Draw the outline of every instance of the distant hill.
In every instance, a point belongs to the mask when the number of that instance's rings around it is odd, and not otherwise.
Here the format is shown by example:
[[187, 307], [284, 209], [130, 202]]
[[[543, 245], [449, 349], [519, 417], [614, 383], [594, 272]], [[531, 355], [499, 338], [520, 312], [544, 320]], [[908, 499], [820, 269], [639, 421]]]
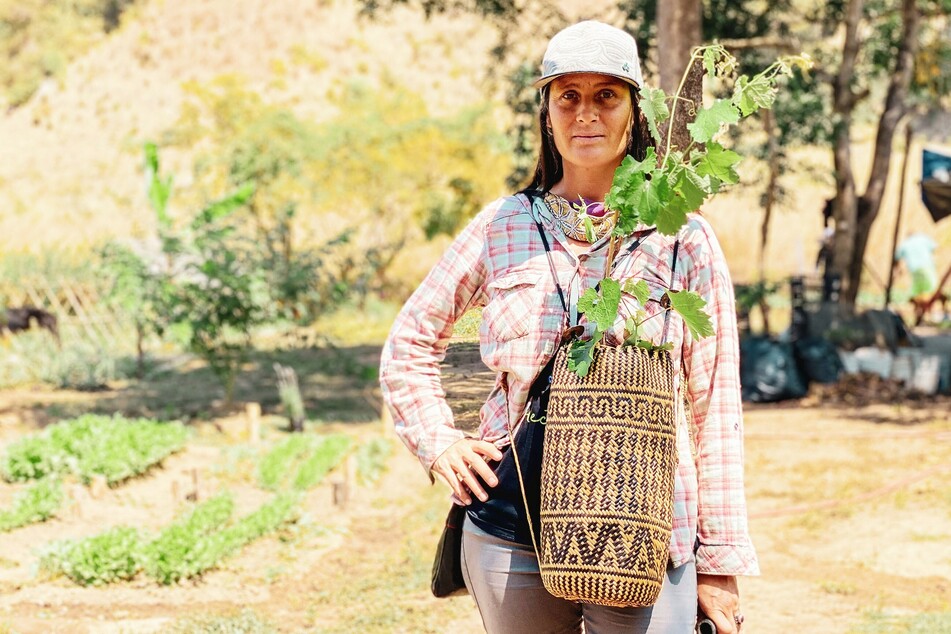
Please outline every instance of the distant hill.
[[[108, 236], [135, 234], [150, 226], [151, 218], [143, 193], [139, 150], [144, 140], [155, 139], [177, 120], [184, 97], [182, 85], [186, 81], [208, 82], [223, 74], [240, 74], [267, 99], [293, 103], [299, 116], [320, 120], [329, 117], [326, 94], [338, 80], [359, 76], [372, 80], [385, 74], [428, 95], [434, 112], [485, 99], [480, 83], [495, 34], [472, 18], [435, 18], [421, 26], [423, 16], [408, 9], [397, 9], [379, 21], [360, 20], [354, 2], [299, 0], [193, 0], [188, 2], [144, 1], [126, 15], [122, 24], [67, 67], [60, 82], [49, 81], [25, 104], [0, 119], [0, 250], [15, 251], [45, 247], [69, 248], [89, 246]], [[190, 171], [190, 157], [169, 153], [170, 167], [181, 177]]]

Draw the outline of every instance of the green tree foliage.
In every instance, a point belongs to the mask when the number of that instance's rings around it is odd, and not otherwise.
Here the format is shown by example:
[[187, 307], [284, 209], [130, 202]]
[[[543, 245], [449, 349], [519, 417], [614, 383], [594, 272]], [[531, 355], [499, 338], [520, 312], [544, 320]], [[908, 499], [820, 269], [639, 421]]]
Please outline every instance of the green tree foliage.
[[[208, 84], [186, 84], [190, 98], [168, 139], [170, 144], [200, 150], [195, 165], [196, 197], [206, 199], [246, 182], [256, 183], [248, 203], [255, 237], [266, 250], [271, 284], [285, 287], [284, 296], [292, 296], [301, 287], [304, 273], [323, 276], [322, 282], [308, 287], [325, 289], [323, 295], [308, 298], [318, 306], [310, 316], [338, 300], [341, 290], [400, 294], [406, 290], [387, 274], [398, 251], [408, 244], [455, 232], [488, 200], [498, 195], [510, 167], [509, 148], [495, 127], [491, 110], [484, 104], [449, 116], [433, 116], [426, 101], [415, 92], [384, 77], [379, 88], [360, 82], [342, 83], [331, 93], [327, 120], [319, 123], [303, 119], [287, 104], [266, 102], [239, 77], [225, 75]], [[319, 253], [313, 248], [346, 242], [349, 246]], [[301, 250], [310, 249], [310, 260], [300, 260]], [[290, 264], [296, 256], [301, 266]]]
[[11, 107], [19, 106], [30, 98], [46, 78], [59, 78], [70, 61], [84, 52], [105, 34], [119, 25], [122, 14], [136, 0], [0, 0], [0, 57], [5, 61], [0, 67], [0, 89]]

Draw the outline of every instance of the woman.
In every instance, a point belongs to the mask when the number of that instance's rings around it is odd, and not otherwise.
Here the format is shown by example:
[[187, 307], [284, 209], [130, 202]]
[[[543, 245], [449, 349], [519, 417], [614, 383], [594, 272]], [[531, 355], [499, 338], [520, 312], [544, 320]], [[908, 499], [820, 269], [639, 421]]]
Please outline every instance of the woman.
[[[635, 98], [642, 81], [635, 41], [626, 32], [598, 22], [582, 22], [557, 33], [547, 48], [540, 80], [542, 147], [534, 180], [527, 190], [491, 203], [469, 224], [403, 308], [387, 340], [381, 366], [381, 383], [399, 435], [429, 473], [449, 484], [455, 501], [468, 506], [463, 543], [464, 575], [488, 632], [554, 632], [686, 634], [694, 629], [698, 605], [723, 634], [738, 632], [741, 621], [735, 575], [758, 574], [757, 559], [748, 536], [742, 477], [742, 425], [733, 291], [724, 257], [709, 225], [695, 214], [677, 236], [664, 236], [643, 225], [620, 246], [612, 275], [617, 281], [646, 280], [652, 292], [644, 307], [625, 294], [616, 326], [604, 336], [608, 346], [621, 343], [625, 318], [641, 310], [652, 316], [664, 310], [660, 302], [667, 287], [697, 291], [705, 300], [717, 335], [693, 342], [678, 316], [668, 320], [673, 368], [682, 368], [686, 380], [675, 377], [678, 403], [685, 399], [690, 413], [680, 412], [673, 531], [666, 581], [656, 604], [648, 608], [609, 608], [567, 601], [548, 594], [542, 585], [530, 531], [537, 520], [527, 517], [516, 473], [510, 468], [509, 427], [517, 429], [514, 442], [521, 460], [528, 506], [537, 508], [539, 463], [537, 411], [552, 357], [566, 327], [577, 323], [577, 297], [603, 278], [612, 224], [600, 205], [611, 186], [614, 171], [628, 153], [641, 160], [650, 141]], [[496, 385], [482, 409], [479, 436], [471, 439], [456, 429], [439, 382], [439, 368], [454, 322], [470, 308], [484, 306], [480, 340], [483, 362], [498, 373]], [[659, 343], [665, 319], [647, 319], [640, 335]], [[593, 217], [597, 235], [587, 236], [577, 211], [584, 203]]]

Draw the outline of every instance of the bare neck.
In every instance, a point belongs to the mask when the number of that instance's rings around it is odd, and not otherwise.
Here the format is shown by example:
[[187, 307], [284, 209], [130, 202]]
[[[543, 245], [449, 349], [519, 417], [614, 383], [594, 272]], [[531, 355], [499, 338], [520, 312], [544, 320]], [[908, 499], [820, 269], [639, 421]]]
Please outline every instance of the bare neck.
[[563, 178], [552, 187], [552, 192], [569, 200], [577, 200], [579, 196], [588, 200], [603, 201], [610, 190], [614, 174], [614, 168], [606, 169], [602, 167], [586, 169], [565, 165]]

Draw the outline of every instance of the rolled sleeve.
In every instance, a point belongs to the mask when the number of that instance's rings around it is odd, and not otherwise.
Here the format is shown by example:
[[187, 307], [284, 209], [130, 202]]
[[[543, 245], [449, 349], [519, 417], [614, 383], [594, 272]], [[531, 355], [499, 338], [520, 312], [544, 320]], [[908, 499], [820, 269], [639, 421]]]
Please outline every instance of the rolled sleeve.
[[466, 434], [454, 427], [453, 415], [446, 401], [440, 378], [440, 364], [444, 359], [454, 323], [470, 308], [484, 304], [483, 286], [485, 277], [483, 258], [486, 218], [493, 211], [487, 208], [474, 219], [456, 239], [405, 304], [397, 317], [386, 341], [381, 359], [380, 378], [384, 400], [391, 413], [397, 434], [428, 472], [439, 455]]
[[696, 342], [685, 332], [684, 364], [687, 380], [687, 398], [694, 432], [698, 481], [698, 524], [696, 561], [698, 573], [733, 575], [758, 575], [759, 569], [756, 554], [749, 536], [743, 477], [743, 427], [739, 369], [739, 351], [733, 288], [723, 253], [709, 225], [699, 218], [693, 224], [700, 231], [693, 231], [686, 245], [697, 262], [688, 279], [688, 287], [705, 299], [715, 334]]

